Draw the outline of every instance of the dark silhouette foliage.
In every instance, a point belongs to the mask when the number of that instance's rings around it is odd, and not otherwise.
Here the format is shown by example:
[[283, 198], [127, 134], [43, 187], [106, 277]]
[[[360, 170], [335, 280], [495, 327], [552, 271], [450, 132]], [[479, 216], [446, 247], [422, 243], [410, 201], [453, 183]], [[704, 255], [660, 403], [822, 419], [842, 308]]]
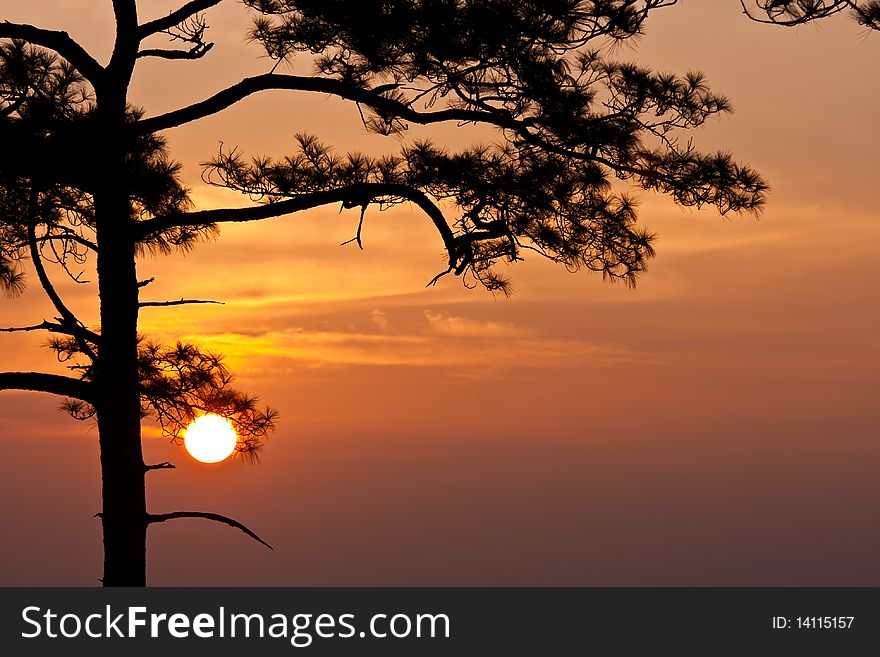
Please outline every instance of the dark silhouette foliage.
[[[500, 141], [454, 153], [430, 142], [416, 143], [396, 154], [375, 160], [356, 153], [336, 157], [311, 136], [299, 136], [299, 151], [282, 161], [244, 160], [238, 151], [223, 153], [209, 162], [208, 180], [273, 201], [310, 191], [362, 184], [404, 186], [453, 205], [455, 221], [445, 239], [450, 262], [445, 273], [467, 274], [490, 289], [507, 290], [507, 282], [491, 270], [493, 261], [516, 261], [524, 249], [535, 251], [573, 269], [588, 268], [632, 284], [653, 254], [652, 235], [636, 226], [635, 201], [612, 186], [615, 178], [670, 195], [685, 206], [715, 205], [722, 213], [758, 210], [768, 187], [752, 169], [736, 164], [728, 154], [700, 154], [689, 141], [679, 142], [679, 134], [731, 109], [729, 100], [710, 91], [702, 74], [671, 75], [612, 60], [601, 54], [601, 46], [638, 36], [650, 11], [674, 3], [654, 2], [297, 2], [248, 0], [244, 3], [260, 11], [250, 35], [279, 63], [307, 53], [313, 56], [316, 73], [364, 93], [364, 126], [382, 134], [398, 134], [411, 123], [431, 122], [442, 116], [498, 126]], [[378, 191], [348, 203], [354, 207], [374, 202], [387, 205], [412, 199]]]
[[796, 26], [841, 13], [849, 14], [855, 21], [871, 30], [880, 30], [880, 0], [754, 0], [754, 4], [740, 0], [747, 15], [754, 20], [785, 26]]
[[[22, 165], [21, 152], [9, 149], [0, 168], [0, 281], [8, 294], [19, 294], [26, 283], [21, 262], [30, 257], [46, 290], [61, 315], [50, 329], [67, 335], [52, 337], [47, 346], [83, 381], [91, 381], [100, 350], [100, 335], [85, 328], [66, 308], [48, 278], [44, 263], [58, 264], [79, 283], [83, 272], [70, 269], [85, 264], [90, 252], [96, 251], [94, 208], [86, 171], [80, 173], [83, 181], [56, 178], [50, 162], [35, 159]], [[204, 353], [193, 345], [178, 344], [172, 349], [147, 341], [140, 348], [143, 415], [155, 417], [168, 437], [178, 443], [187, 425], [200, 413], [214, 413], [229, 418], [240, 436], [236, 452], [254, 459], [277, 414], [273, 409], [258, 410], [255, 399], [230, 387], [233, 377], [223, 365], [220, 355]], [[17, 40], [0, 45], [0, 92], [3, 102], [0, 120], [1, 131], [17, 143], [28, 140], [44, 144], [44, 150], [55, 154], [67, 134], [72, 134], [71, 124], [86, 123], [94, 109], [92, 96], [80, 75], [68, 64], [51, 53]], [[180, 164], [167, 158], [164, 138], [149, 133], [132, 139], [126, 154], [126, 175], [132, 214], [139, 219], [183, 211], [191, 206], [187, 190], [179, 180]], [[188, 250], [199, 240], [218, 231], [211, 225], [202, 225], [157, 231], [137, 244], [142, 251], [169, 253], [174, 248]], [[90, 419], [96, 414], [93, 405], [81, 400], [67, 400], [62, 406], [76, 419]], [[125, 119], [136, 122], [141, 113], [130, 111]]]

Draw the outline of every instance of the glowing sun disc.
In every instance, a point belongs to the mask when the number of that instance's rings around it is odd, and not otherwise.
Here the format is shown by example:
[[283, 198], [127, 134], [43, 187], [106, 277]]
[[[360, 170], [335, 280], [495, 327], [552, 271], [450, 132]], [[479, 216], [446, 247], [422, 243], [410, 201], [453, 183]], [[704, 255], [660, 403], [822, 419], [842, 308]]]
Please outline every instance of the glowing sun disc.
[[237, 436], [233, 427], [227, 419], [213, 414], [208, 414], [198, 418], [189, 425], [184, 434], [184, 446], [193, 458], [204, 463], [217, 463], [229, 457], [235, 449], [237, 442]]

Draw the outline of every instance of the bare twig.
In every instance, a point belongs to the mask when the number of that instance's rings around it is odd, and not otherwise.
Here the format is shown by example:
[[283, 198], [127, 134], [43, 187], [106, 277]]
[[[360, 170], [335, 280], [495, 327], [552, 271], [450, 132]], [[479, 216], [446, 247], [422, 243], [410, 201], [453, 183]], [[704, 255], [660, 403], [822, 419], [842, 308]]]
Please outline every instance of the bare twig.
[[341, 246], [356, 242], [360, 250], [363, 250], [362, 236], [362, 232], [365, 214], [368, 206], [368, 204], [364, 204], [361, 208], [360, 216], [356, 234], [354, 238], [345, 241], [341, 243]]
[[162, 307], [193, 304], [213, 304], [224, 305], [224, 302], [212, 300], [186, 299], [182, 298], [178, 300], [164, 301], [159, 302], [155, 301], [141, 302], [138, 304], [140, 308], [147, 307]]
[[87, 329], [83, 324], [65, 305], [53, 286], [43, 265], [42, 260], [35, 233], [35, 224], [36, 190], [33, 191], [31, 201], [31, 216], [28, 222], [28, 236], [31, 258], [41, 285], [52, 303], [61, 315], [61, 320], [67, 325], [83, 352], [94, 361], [98, 359], [94, 351], [86, 342], [86, 338], [97, 344], [100, 338], [95, 334]]
[[[81, 245], [97, 253], [98, 249], [96, 244], [78, 234], [71, 231], [65, 231], [60, 234], [50, 235], [48, 234], [36, 239], [40, 243], [54, 241], [71, 241]], [[16, 248], [22, 248], [27, 246], [26, 241], [15, 245]]]
[[169, 37], [172, 42], [181, 42], [189, 45], [189, 50], [161, 49], [147, 49], [137, 52], [137, 58], [148, 57], [157, 57], [167, 59], [188, 59], [193, 60], [201, 58], [211, 50], [214, 44], [206, 41], [205, 36], [208, 26], [204, 17], [200, 14], [196, 13], [165, 29], [161, 29], [159, 32]]
[[439, 280], [449, 274], [454, 272], [454, 267], [450, 266], [450, 267], [434, 276], [426, 285], [426, 287], [430, 287], [436, 285]]
[[51, 322], [44, 320], [42, 323], [33, 325], [17, 327], [4, 327], [0, 328], [0, 332], [6, 332], [10, 333], [17, 332], [26, 332], [40, 330], [44, 330], [55, 333], [74, 336], [74, 332], [62, 324]]
[[44, 320], [42, 323], [30, 326], [14, 327], [6, 327], [0, 328], [0, 332], [26, 332], [38, 330], [47, 330], [51, 331], [62, 328], [61, 326]]
[[208, 43], [204, 44], [196, 44], [189, 50], [157, 49], [147, 49], [138, 52], [137, 58], [154, 57], [172, 60], [178, 60], [183, 59], [194, 60], [199, 59], [207, 54], [213, 47], [214, 43]]
[[164, 514], [148, 514], [148, 524], [153, 524], [179, 518], [201, 518], [221, 523], [238, 529], [252, 538], [270, 549], [275, 549], [243, 524], [238, 521], [222, 515], [213, 513], [185, 511], [180, 511]]
[[165, 469], [176, 469], [176, 466], [171, 463], [166, 461], [156, 464], [145, 465], [145, 471], [149, 471]]
[[192, 0], [177, 10], [172, 12], [166, 16], [146, 23], [140, 26], [138, 35], [141, 40], [151, 35], [166, 31], [186, 21], [198, 13], [210, 8], [219, 4], [223, 0]]

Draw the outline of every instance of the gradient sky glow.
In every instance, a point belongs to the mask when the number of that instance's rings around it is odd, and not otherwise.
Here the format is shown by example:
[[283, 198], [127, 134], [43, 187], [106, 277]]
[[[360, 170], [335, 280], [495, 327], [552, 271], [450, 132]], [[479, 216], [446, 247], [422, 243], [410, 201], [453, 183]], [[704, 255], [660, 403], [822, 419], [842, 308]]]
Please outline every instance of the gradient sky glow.
[[[615, 55], [663, 70], [705, 72], [714, 90], [731, 96], [736, 112], [693, 134], [701, 150], [727, 149], [768, 177], [773, 189], [763, 216], [720, 219], [714, 211], [680, 210], [664, 197], [643, 194], [640, 220], [659, 234], [658, 255], [635, 291], [531, 258], [511, 268], [514, 296], [506, 301], [448, 278], [432, 289], [423, 285], [442, 268], [442, 244], [428, 221], [409, 207], [367, 214], [363, 251], [338, 244], [354, 236], [358, 213], [328, 209], [224, 229], [219, 239], [188, 254], [140, 261], [138, 274], [158, 278], [147, 290], [151, 299], [214, 298], [226, 305], [142, 310], [141, 330], [166, 340], [192, 338], [225, 354], [241, 385], [282, 413], [259, 467], [237, 462], [201, 465], [146, 426], [144, 448], [148, 462], [173, 461], [179, 469], [148, 475], [150, 511], [201, 510], [236, 516], [275, 546], [273, 553], [223, 526], [186, 520], [149, 529], [149, 582], [166, 585], [880, 585], [880, 421], [880, 273], [877, 180], [880, 38], [843, 19], [790, 30], [750, 23], [735, 0], [689, 1], [655, 14], [637, 48], [620, 48]], [[101, 574], [97, 430], [67, 418], [48, 395], [0, 393], [0, 523], [5, 528], [1, 585], [94, 585]], [[278, 92], [247, 100], [221, 115], [166, 133], [201, 208], [247, 203], [246, 199], [202, 184], [199, 164], [224, 144], [280, 157], [292, 149], [294, 132], [313, 132], [340, 151], [390, 152], [400, 148], [396, 139], [364, 133], [354, 106], [322, 97]], [[245, 43], [246, 12], [235, 3], [208, 13], [214, 50], [201, 62], [143, 61], [131, 99], [151, 115], [197, 100], [272, 65]], [[0, 1], [0, 18], [67, 30], [104, 62], [109, 53], [113, 24], [110, 3], [67, 0]], [[0, 369], [61, 371], [33, 334], [0, 335]], [[52, 310], [33, 286], [21, 299], [0, 299], [0, 325], [38, 323]], [[492, 138], [487, 131], [448, 128], [410, 133], [454, 145]], [[93, 286], [64, 287], [72, 308], [84, 318], [97, 318]], [[175, 3], [150, 1], [145, 20], [168, 12]]]

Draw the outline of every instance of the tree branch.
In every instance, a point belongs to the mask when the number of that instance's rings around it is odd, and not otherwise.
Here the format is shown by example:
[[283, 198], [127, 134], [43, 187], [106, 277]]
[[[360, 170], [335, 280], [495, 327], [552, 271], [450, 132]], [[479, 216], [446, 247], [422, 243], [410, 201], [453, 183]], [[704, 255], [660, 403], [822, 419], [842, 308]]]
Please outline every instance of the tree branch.
[[88, 382], [60, 375], [32, 372], [1, 372], [0, 377], [0, 390], [18, 390], [44, 392], [51, 394], [78, 399], [88, 403], [93, 403], [94, 399], [92, 384]]
[[182, 305], [193, 304], [213, 304], [224, 305], [224, 302], [209, 300], [185, 299], [182, 298], [178, 300], [155, 302], [156, 301], [148, 302], [141, 302], [138, 304], [140, 308], [149, 307], [162, 307]]
[[417, 111], [408, 104], [381, 95], [383, 89], [365, 89], [340, 80], [319, 77], [284, 75], [271, 73], [245, 79], [205, 100], [165, 114], [140, 120], [130, 125], [139, 133], [155, 132], [179, 126], [218, 113], [249, 96], [265, 90], [290, 90], [325, 93], [371, 107], [378, 112], [413, 124], [426, 125], [444, 122], [479, 123], [514, 131], [517, 136], [530, 145], [572, 158], [604, 165], [619, 173], [666, 180], [655, 172], [614, 162], [593, 152], [586, 153], [556, 145], [529, 129], [532, 120], [515, 117], [506, 110], [486, 109], [450, 108], [433, 111]]
[[145, 23], [138, 28], [138, 36], [141, 41], [151, 35], [173, 28], [196, 14], [219, 4], [224, 0], [193, 0], [180, 8], [168, 14], [167, 16]]
[[0, 23], [0, 39], [20, 39], [32, 44], [44, 47], [56, 52], [73, 66], [88, 80], [97, 86], [102, 82], [104, 75], [104, 68], [78, 43], [66, 32], [42, 29], [28, 24], [17, 24], [4, 21]]
[[142, 239], [154, 233], [176, 227], [196, 226], [215, 223], [245, 222], [283, 216], [323, 205], [340, 202], [347, 207], [361, 206], [382, 197], [395, 197], [407, 199], [419, 206], [431, 219], [441, 236], [452, 260], [456, 247], [455, 237], [439, 207], [423, 191], [398, 183], [357, 183], [346, 187], [301, 194], [285, 200], [247, 208], [208, 210], [157, 217], [138, 224], [139, 237]]
[[154, 57], [172, 60], [193, 60], [200, 59], [210, 51], [214, 44], [208, 43], [206, 44], [199, 44], [188, 50], [158, 49], [150, 49], [142, 50], [137, 53], [137, 58], [150, 57]]
[[123, 82], [129, 84], [137, 55], [137, 50], [140, 42], [138, 37], [137, 0], [112, 0], [112, 4], [116, 23], [116, 36], [113, 51], [107, 69], [111, 74], [115, 83]]
[[46, 330], [55, 333], [57, 333], [74, 336], [74, 332], [59, 323], [55, 323], [44, 320], [42, 323], [36, 325], [17, 327], [8, 327], [0, 328], [0, 332], [26, 332], [38, 330]]
[[793, 3], [778, 3], [756, 2], [757, 6], [769, 16], [765, 19], [759, 18], [746, 6], [745, 0], [740, 0], [743, 12], [750, 20], [760, 23], [790, 27], [798, 26], [815, 19], [822, 18], [844, 11], [848, 8], [860, 15], [860, 11], [855, 3], [848, 0], [835, 1], [829, 7], [822, 3], [816, 3], [812, 5], [797, 5], [801, 11], [800, 15], [796, 14], [787, 19], [782, 17], [790, 15], [786, 10], [786, 4], [796, 5]]
[[175, 127], [215, 114], [251, 95], [268, 90], [286, 90], [325, 93], [363, 104], [415, 124], [429, 124], [448, 121], [473, 122], [483, 122], [510, 128], [516, 127], [516, 120], [507, 113], [482, 111], [460, 108], [451, 108], [427, 112], [419, 112], [403, 102], [382, 96], [378, 90], [365, 89], [340, 80], [320, 77], [274, 74], [270, 73], [244, 79], [207, 99], [168, 113], [140, 120], [133, 124], [134, 129], [143, 134]]
[[[617, 173], [666, 180], [658, 173], [612, 161], [593, 152], [583, 152], [553, 144], [529, 128], [535, 122], [529, 118], [518, 118], [506, 110], [490, 109], [449, 108], [432, 111], [416, 111], [411, 105], [382, 95], [387, 86], [374, 89], [366, 89], [337, 79], [308, 76], [285, 75], [270, 73], [245, 79], [207, 99], [183, 108], [132, 123], [132, 129], [141, 134], [159, 131], [179, 126], [218, 113], [249, 96], [267, 90], [287, 90], [325, 93], [371, 107], [378, 112], [413, 124], [426, 125], [444, 122], [479, 123], [513, 131], [517, 136], [530, 145], [572, 158], [604, 165]], [[606, 117], [596, 117], [598, 122], [604, 121]]]
[[145, 471], [149, 471], [165, 469], [177, 469], [172, 463], [166, 461], [161, 463], [148, 465], [144, 466]]
[[594, 153], [584, 153], [557, 146], [529, 130], [530, 120], [517, 118], [505, 110], [491, 109], [448, 108], [434, 111], [417, 111], [404, 102], [381, 95], [381, 89], [365, 89], [340, 80], [318, 77], [286, 75], [270, 73], [245, 79], [207, 99], [168, 113], [140, 120], [131, 124], [134, 130], [141, 134], [159, 131], [183, 125], [220, 112], [249, 96], [267, 90], [287, 90], [325, 93], [368, 106], [381, 113], [418, 125], [427, 125], [444, 122], [480, 123], [514, 131], [518, 136], [531, 145], [585, 161], [600, 163], [616, 171], [639, 176], [651, 175], [647, 171], [613, 162]]
[[165, 514], [148, 514], [147, 524], [153, 524], [179, 518], [201, 518], [225, 524], [238, 529], [265, 546], [272, 550], [272, 546], [265, 541], [243, 524], [235, 520], [219, 514], [212, 513], [185, 511], [179, 511]]
[[[93, 361], [98, 357], [85, 341], [84, 336], [96, 343], [100, 340], [99, 336], [86, 328], [66, 306], [60, 298], [51, 282], [43, 265], [36, 238], [33, 214], [28, 223], [28, 237], [31, 258], [39, 280], [45, 292], [56, 309], [61, 315], [61, 320], [67, 323], [70, 334], [76, 337], [80, 347]], [[32, 198], [32, 205], [36, 202]]]
[[[73, 232], [64, 232], [64, 233], [52, 235], [48, 234], [36, 239], [38, 243], [57, 241], [71, 241], [81, 245], [97, 253], [98, 249], [97, 245], [93, 242]], [[24, 242], [16, 245], [16, 248], [27, 246]]]

